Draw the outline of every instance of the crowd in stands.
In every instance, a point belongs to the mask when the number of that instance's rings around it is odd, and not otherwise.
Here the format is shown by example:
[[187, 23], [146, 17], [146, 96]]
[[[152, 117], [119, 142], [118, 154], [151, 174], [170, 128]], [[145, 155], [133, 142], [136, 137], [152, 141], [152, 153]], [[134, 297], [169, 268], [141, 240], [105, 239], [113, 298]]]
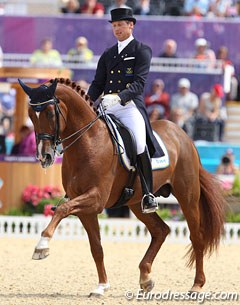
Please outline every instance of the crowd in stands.
[[[191, 83], [189, 79], [185, 77], [180, 78], [176, 84], [175, 93], [166, 92], [165, 87], [164, 79], [157, 78], [153, 81], [149, 92], [146, 92], [145, 101], [150, 120], [165, 119], [171, 120], [181, 127], [193, 140], [203, 139], [213, 141], [223, 141], [224, 137], [224, 125], [227, 117], [224, 102], [237, 93], [238, 81], [234, 74], [234, 67], [231, 61], [228, 57], [228, 49], [224, 46], [220, 47], [216, 54], [211, 50], [209, 42], [205, 38], [200, 38], [195, 41], [195, 53], [193, 52], [192, 57], [200, 61], [208, 60], [210, 65], [214, 65], [216, 59], [221, 59], [223, 64], [223, 69], [231, 67], [230, 77], [233, 79], [229, 93], [224, 92], [224, 87], [220, 84], [215, 84], [206, 92], [202, 92], [199, 96], [194, 92], [191, 91]], [[52, 39], [46, 36], [40, 43], [40, 47], [31, 54], [30, 61], [32, 66], [37, 67], [62, 67], [63, 63], [60, 53], [54, 48]], [[0, 94], [0, 134], [2, 138], [13, 139], [13, 135], [12, 131], [15, 102], [15, 90], [11, 89], [9, 92]], [[72, 48], [67, 52], [69, 62], [76, 63], [87, 63], [91, 61], [93, 57], [93, 52], [88, 46], [88, 39], [82, 35], [76, 38]], [[176, 41], [172, 39], [168, 39], [163, 42], [159, 57], [166, 58], [178, 58]], [[207, 126], [212, 129], [212, 138], [207, 138], [200, 133]], [[19, 132], [23, 140], [26, 134], [31, 134], [29, 127], [24, 125]], [[77, 82], [87, 92], [89, 85], [86, 80], [82, 79]], [[22, 151], [20, 143], [17, 143], [12, 152], [16, 154], [18, 151]], [[2, 152], [6, 152], [6, 147], [1, 146]], [[119, 1], [123, 6], [125, 1]]]
[[158, 1], [142, 0], [136, 1], [128, 0], [114, 0], [116, 1], [106, 0], [101, 1], [93, 0], [62, 0], [62, 7], [60, 8], [60, 12], [64, 13], [93, 14], [100, 17], [105, 14], [109, 13], [111, 9], [122, 7], [131, 7], [135, 15], [160, 15], [183, 16], [193, 16], [197, 18], [206, 17], [206, 18], [221, 17], [234, 17], [239, 15], [240, 7], [240, 1], [236, 0], [162, 0]]
[[[159, 119], [167, 119], [174, 122], [187, 132], [190, 137], [194, 140], [202, 139], [199, 131], [204, 126], [211, 126], [215, 135], [214, 140], [221, 141], [224, 139], [224, 126], [226, 118], [226, 109], [223, 103], [227, 100], [236, 100], [239, 89], [239, 81], [235, 74], [235, 70], [234, 65], [228, 55], [228, 48], [224, 45], [215, 51], [211, 49], [211, 43], [202, 36], [195, 41], [193, 48], [192, 58], [199, 60], [199, 67], [202, 61], [208, 61], [210, 66], [214, 66], [217, 59], [222, 60], [223, 68], [229, 78], [229, 87], [227, 88], [217, 83], [209, 87], [207, 92], [202, 92], [199, 96], [194, 92], [191, 91], [191, 81], [185, 77], [179, 78], [176, 84], [175, 92], [171, 93], [167, 92], [164, 79], [157, 78], [153, 81], [149, 92], [146, 92], [145, 101], [148, 113], [151, 121]], [[234, 0], [187, 0], [151, 1], [147, 0], [131, 1], [123, 0], [107, 1], [85, 0], [81, 1], [75, 0], [67, 0], [62, 2], [60, 10], [61, 14], [90, 14], [99, 17], [109, 13], [111, 9], [122, 7], [132, 7], [135, 15], [164, 15], [204, 17], [211, 18], [215, 16], [220, 17], [233, 17], [239, 15], [240, 11], [240, 1]], [[0, 153], [7, 151], [3, 144], [3, 137], [7, 140], [14, 140], [13, 129], [13, 123], [15, 104], [15, 93], [13, 88], [9, 92], [0, 93]], [[64, 65], [60, 52], [54, 48], [54, 39], [50, 37], [45, 37], [40, 43], [39, 48], [34, 51], [31, 56], [30, 62], [33, 67], [63, 67]], [[69, 62], [74, 63], [88, 63], [92, 61], [94, 54], [89, 45], [87, 37], [82, 36], [78, 36], [66, 54]], [[177, 42], [170, 38], [164, 41], [158, 55], [159, 58], [179, 58]], [[32, 135], [32, 129], [28, 126], [24, 124], [19, 131], [22, 140], [27, 135]], [[77, 82], [84, 90], [88, 90], [89, 85], [86, 80], [82, 79]], [[14, 146], [12, 153], [22, 152], [20, 142]], [[0, 46], [0, 67], [2, 64], [3, 51]]]

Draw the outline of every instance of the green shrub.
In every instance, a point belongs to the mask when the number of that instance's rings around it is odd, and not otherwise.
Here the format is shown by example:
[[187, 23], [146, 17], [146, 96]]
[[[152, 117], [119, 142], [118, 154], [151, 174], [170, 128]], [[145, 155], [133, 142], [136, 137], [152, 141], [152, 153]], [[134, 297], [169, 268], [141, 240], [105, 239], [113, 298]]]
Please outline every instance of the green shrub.
[[229, 212], [227, 213], [225, 218], [226, 222], [239, 223], [240, 223], [240, 213], [237, 213]]
[[240, 172], [235, 175], [232, 187], [232, 195], [240, 197]]

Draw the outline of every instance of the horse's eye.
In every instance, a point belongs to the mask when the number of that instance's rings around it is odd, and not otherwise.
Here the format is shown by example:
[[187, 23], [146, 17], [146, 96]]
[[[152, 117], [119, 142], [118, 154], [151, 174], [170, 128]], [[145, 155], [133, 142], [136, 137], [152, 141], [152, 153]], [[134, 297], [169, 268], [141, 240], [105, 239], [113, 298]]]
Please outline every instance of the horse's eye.
[[54, 117], [54, 113], [51, 111], [47, 111], [47, 117], [48, 119], [52, 119]]

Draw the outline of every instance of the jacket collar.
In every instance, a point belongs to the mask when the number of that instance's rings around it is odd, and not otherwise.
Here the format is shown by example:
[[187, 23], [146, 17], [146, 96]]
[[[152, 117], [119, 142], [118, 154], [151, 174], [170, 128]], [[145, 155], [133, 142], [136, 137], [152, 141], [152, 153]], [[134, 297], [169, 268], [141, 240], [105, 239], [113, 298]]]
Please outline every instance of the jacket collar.
[[113, 68], [126, 57], [132, 53], [135, 49], [134, 47], [136, 43], [136, 41], [134, 38], [122, 51], [119, 55], [118, 52], [118, 44], [114, 45], [111, 50], [110, 54], [111, 58], [112, 58], [111, 63], [109, 67], [111, 69]]

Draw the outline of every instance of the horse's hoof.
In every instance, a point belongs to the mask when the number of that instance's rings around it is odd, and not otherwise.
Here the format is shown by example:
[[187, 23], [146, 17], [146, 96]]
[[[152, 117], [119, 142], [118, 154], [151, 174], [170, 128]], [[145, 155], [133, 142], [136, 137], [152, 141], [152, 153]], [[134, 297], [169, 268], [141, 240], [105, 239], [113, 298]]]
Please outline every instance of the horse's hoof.
[[152, 279], [149, 280], [143, 283], [140, 283], [140, 288], [145, 292], [150, 292], [153, 288], [155, 283], [154, 282]]
[[90, 297], [99, 297], [97, 298], [104, 296], [104, 292], [108, 290], [110, 288], [110, 284], [108, 283], [102, 283], [98, 284], [97, 288], [90, 293], [89, 296]]
[[202, 288], [200, 286], [196, 285], [195, 285], [188, 291], [188, 295], [191, 296], [191, 295], [200, 293], [202, 290]]
[[91, 297], [99, 298], [103, 297], [104, 293], [91, 292], [88, 297], [90, 298]]
[[48, 255], [49, 257], [49, 248], [41, 249], [39, 249], [35, 248], [32, 258], [34, 260], [40, 260], [46, 258]]

